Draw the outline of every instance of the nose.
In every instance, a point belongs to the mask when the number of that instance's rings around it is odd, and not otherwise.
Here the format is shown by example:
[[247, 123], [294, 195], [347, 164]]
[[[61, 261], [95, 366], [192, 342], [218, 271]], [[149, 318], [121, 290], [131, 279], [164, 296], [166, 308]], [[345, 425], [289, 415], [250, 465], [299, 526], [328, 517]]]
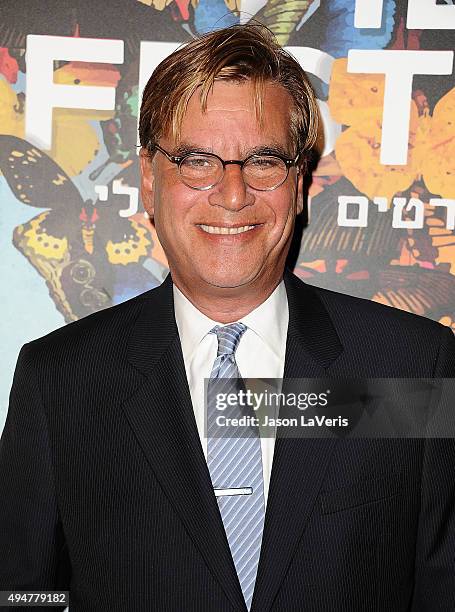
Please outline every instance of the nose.
[[238, 211], [254, 203], [254, 196], [248, 188], [244, 181], [242, 171], [240, 165], [236, 164], [226, 164], [224, 175], [221, 181], [214, 187], [209, 196], [209, 203], [214, 206], [220, 206], [228, 210], [234, 211]]

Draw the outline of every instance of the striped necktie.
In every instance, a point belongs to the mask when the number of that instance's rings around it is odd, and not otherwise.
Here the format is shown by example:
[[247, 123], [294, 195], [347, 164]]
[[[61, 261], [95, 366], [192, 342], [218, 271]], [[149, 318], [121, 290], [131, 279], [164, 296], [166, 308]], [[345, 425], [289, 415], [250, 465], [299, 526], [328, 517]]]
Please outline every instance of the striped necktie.
[[[252, 408], [238, 405], [230, 406], [222, 412], [217, 409], [215, 395], [219, 393], [230, 393], [238, 391], [243, 385], [235, 358], [235, 352], [241, 338], [247, 327], [240, 322], [224, 326], [217, 326], [210, 332], [217, 335], [218, 349], [208, 384], [207, 401], [207, 462], [215, 493], [224, 493], [217, 496], [218, 505], [241, 587], [248, 610], [251, 606], [260, 553], [265, 513], [264, 504], [262, 458], [259, 432], [257, 427], [242, 428], [242, 437], [229, 438], [213, 435], [216, 427], [215, 418], [219, 415], [238, 417], [254, 414]], [[226, 489], [243, 489], [243, 495], [233, 492], [226, 494]]]

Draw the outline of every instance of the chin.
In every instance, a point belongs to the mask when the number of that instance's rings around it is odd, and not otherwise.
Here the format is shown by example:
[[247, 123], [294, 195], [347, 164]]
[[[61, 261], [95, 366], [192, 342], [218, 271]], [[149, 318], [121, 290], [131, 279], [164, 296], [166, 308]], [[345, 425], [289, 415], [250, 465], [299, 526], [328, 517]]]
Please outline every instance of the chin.
[[207, 274], [206, 269], [201, 276], [206, 283], [212, 286], [220, 288], [234, 288], [243, 286], [249, 284], [257, 275], [255, 271], [239, 273], [239, 270], [219, 271]]

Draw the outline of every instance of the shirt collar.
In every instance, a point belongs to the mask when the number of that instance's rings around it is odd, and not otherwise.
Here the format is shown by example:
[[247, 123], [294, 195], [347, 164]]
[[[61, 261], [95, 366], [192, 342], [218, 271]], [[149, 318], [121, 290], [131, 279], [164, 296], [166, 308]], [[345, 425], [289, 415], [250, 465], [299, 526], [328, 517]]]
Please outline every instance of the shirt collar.
[[242, 318], [242, 322], [263, 340], [276, 355], [279, 359], [284, 359], [284, 355], [289, 317], [287, 295], [283, 279], [268, 298], [254, 310]]
[[173, 283], [174, 310], [176, 322], [180, 338], [183, 355], [190, 359], [203, 338], [207, 335], [214, 326], [222, 324], [211, 319], [205, 315], [195, 307], [177, 287]]
[[[283, 279], [269, 297], [251, 312], [240, 319], [250, 330], [261, 338], [280, 359], [284, 359], [283, 349], [287, 333], [289, 317], [287, 295]], [[205, 336], [217, 325], [221, 326], [225, 324], [212, 320], [196, 308], [173, 283], [174, 308], [176, 322], [184, 355], [191, 359], [195, 350]]]

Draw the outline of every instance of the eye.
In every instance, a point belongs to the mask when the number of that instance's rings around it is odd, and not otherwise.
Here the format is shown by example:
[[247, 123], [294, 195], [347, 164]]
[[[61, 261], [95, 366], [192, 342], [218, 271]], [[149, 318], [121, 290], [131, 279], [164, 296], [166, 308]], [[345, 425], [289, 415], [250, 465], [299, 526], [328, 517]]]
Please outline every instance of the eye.
[[219, 162], [216, 158], [204, 155], [189, 155], [183, 159], [181, 163], [181, 167], [185, 170], [210, 170], [217, 167]]
[[268, 171], [279, 168], [284, 165], [281, 159], [270, 156], [263, 156], [259, 157], [254, 157], [249, 159], [245, 165], [250, 169], [259, 172], [264, 171]]
[[210, 165], [211, 161], [212, 160], [205, 158], [207, 157], [201, 157], [194, 156], [187, 158], [183, 161], [184, 164], [188, 166], [199, 167], [203, 167], [207, 165]]

